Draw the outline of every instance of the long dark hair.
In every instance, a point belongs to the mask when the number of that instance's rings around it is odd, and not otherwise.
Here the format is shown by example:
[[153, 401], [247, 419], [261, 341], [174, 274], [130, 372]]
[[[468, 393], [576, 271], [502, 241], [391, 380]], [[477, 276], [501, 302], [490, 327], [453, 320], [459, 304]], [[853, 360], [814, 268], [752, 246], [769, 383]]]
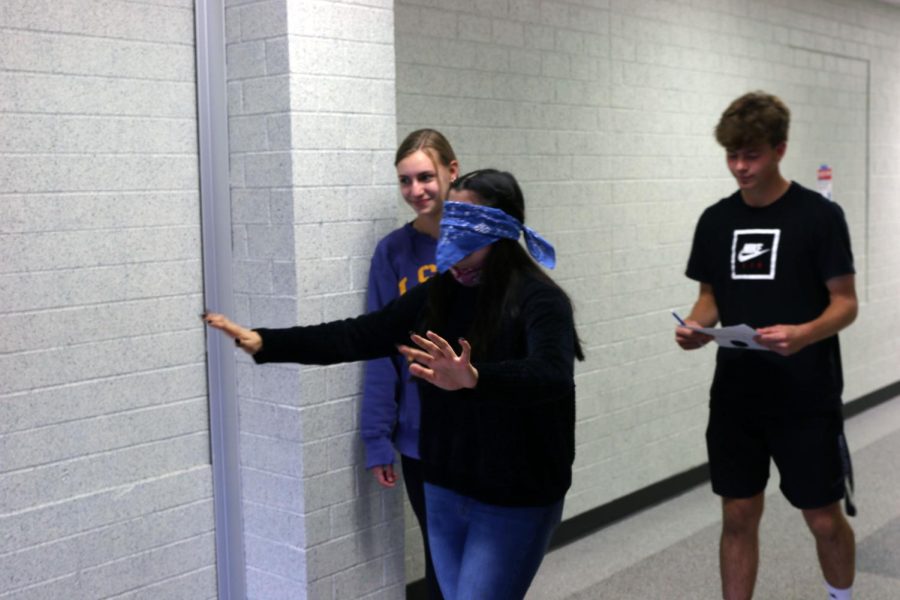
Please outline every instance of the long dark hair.
[[[568, 296], [538, 265], [517, 240], [501, 239], [493, 243], [484, 263], [478, 292], [474, 319], [469, 336], [474, 356], [485, 357], [489, 351], [491, 340], [497, 339], [502, 321], [519, 316], [519, 292], [524, 279], [534, 278], [558, 289], [569, 300]], [[462, 175], [451, 185], [451, 190], [468, 190], [478, 195], [485, 206], [500, 209], [524, 224], [525, 220], [524, 196], [518, 183], [512, 174], [494, 169], [481, 169]], [[450, 274], [446, 273], [435, 281], [430, 292], [425, 323], [432, 329], [439, 329], [449, 311], [449, 305], [452, 300]], [[575, 340], [575, 356], [581, 361], [585, 357], [576, 331]]]

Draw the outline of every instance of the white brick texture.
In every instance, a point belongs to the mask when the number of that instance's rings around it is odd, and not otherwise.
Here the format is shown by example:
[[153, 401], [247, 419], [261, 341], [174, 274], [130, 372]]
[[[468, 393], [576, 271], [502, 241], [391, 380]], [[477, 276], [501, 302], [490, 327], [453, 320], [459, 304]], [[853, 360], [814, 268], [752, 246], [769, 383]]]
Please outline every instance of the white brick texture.
[[[843, 336], [847, 401], [900, 380], [896, 301], [900, 280], [894, 236], [900, 232], [897, 203], [889, 198], [900, 182], [900, 108], [895, 99], [900, 90], [900, 9], [877, 1], [723, 2], [716, 0], [609, 0], [600, 2], [519, 0], [436, 4], [429, 0], [400, 0], [396, 3], [397, 103], [398, 135], [426, 125], [445, 132], [459, 154], [463, 171], [490, 166], [511, 170], [524, 185], [530, 224], [557, 245], [560, 262], [554, 276], [575, 298], [577, 323], [589, 357], [578, 369], [578, 410], [576, 475], [563, 517], [570, 517], [706, 461], [703, 437], [713, 352], [697, 355], [680, 352], [673, 343], [671, 309], [686, 310], [696, 297], [696, 285], [683, 276], [694, 224], [702, 209], [734, 189], [711, 131], [728, 102], [742, 92], [762, 88], [783, 96], [794, 114], [785, 174], [813, 188], [819, 163], [834, 167], [835, 198], [848, 214], [863, 303], [859, 319]], [[418, 530], [407, 531], [407, 578], [423, 574]]]
[[[393, 10], [383, 3], [278, 0], [227, 3], [229, 116], [235, 255], [235, 287], [239, 297], [237, 318], [250, 323], [273, 326], [315, 322], [358, 314], [362, 310], [368, 262], [377, 240], [396, 220], [396, 193], [391, 160], [396, 143], [394, 91]], [[363, 467], [358, 430], [360, 369], [358, 365], [323, 368], [248, 365], [239, 369], [242, 472], [249, 599], [266, 600], [277, 598], [354, 598], [380, 594], [387, 598], [403, 597], [403, 535], [400, 493], [376, 491]]]
[[[564, 517], [574, 516], [706, 461], [702, 440], [713, 354], [685, 354], [674, 347], [669, 309], [687, 310], [697, 290], [683, 275], [694, 224], [702, 209], [734, 188], [711, 130], [728, 101], [748, 89], [769, 89], [785, 98], [795, 115], [785, 174], [811, 186], [820, 162], [834, 167], [834, 196], [847, 213], [859, 272], [860, 318], [842, 337], [847, 401], [900, 380], [900, 261], [898, 257], [900, 156], [900, 8], [874, 0], [593, 0], [396, 0], [225, 0], [230, 164], [236, 320], [260, 326], [283, 326], [346, 317], [361, 311], [373, 244], [408, 213], [398, 206], [392, 159], [398, 139], [417, 127], [437, 127], [449, 136], [465, 170], [491, 166], [509, 169], [520, 179], [527, 197], [529, 223], [557, 245], [560, 263], [554, 275], [571, 294], [589, 359], [578, 367], [578, 459]], [[193, 1], [5, 0], [0, 7], [0, 439], [0, 598], [215, 598], [217, 593], [204, 337], [197, 315], [202, 309]], [[255, 366], [240, 353], [237, 362], [247, 595], [251, 600], [404, 598], [404, 582], [422, 577], [420, 537], [399, 490], [381, 491], [364, 470], [357, 426], [362, 371], [357, 364], [331, 367]]]
[[6, 599], [212, 597], [216, 595], [214, 527], [203, 331], [197, 315], [202, 310], [193, 3], [186, 0], [135, 2], [72, 0], [29, 2], [14, 0], [0, 4], [0, 330], [5, 341], [0, 344], [0, 593]]

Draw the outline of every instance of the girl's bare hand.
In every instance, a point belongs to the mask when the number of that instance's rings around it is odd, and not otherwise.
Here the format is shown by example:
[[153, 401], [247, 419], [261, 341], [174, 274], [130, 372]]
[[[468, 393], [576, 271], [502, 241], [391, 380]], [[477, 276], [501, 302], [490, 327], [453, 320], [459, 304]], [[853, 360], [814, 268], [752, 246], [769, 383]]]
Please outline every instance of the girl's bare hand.
[[229, 320], [225, 315], [207, 312], [201, 315], [205, 322], [210, 326], [221, 331], [236, 341], [234, 343], [247, 353], [252, 355], [258, 352], [262, 347], [262, 338], [257, 332], [239, 325]]
[[402, 345], [398, 347], [399, 352], [410, 362], [409, 369], [411, 374], [445, 390], [455, 390], [475, 387], [478, 380], [478, 372], [470, 361], [471, 347], [466, 340], [460, 339], [462, 353], [458, 356], [447, 341], [429, 330], [424, 337], [411, 333], [411, 339], [419, 348]]

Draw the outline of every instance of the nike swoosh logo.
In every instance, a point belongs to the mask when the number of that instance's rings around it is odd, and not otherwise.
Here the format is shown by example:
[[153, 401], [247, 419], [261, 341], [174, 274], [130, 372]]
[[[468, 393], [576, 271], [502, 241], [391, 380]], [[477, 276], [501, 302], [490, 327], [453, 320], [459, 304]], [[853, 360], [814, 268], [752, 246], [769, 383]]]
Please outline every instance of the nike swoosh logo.
[[737, 258], [739, 262], [745, 262], [760, 256], [770, 251], [770, 249], [764, 249], [762, 250], [755, 250], [748, 252], [742, 251], [739, 253]]

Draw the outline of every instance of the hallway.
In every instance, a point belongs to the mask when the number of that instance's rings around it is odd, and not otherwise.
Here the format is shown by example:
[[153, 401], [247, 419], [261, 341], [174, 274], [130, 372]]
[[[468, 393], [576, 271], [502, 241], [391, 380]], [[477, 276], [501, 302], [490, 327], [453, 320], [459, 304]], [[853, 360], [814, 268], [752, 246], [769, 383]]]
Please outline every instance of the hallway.
[[[604, 600], [712, 599], [720, 597], [717, 557], [719, 529], [719, 503], [706, 483], [674, 499], [640, 513], [547, 555], [527, 599], [532, 600]], [[858, 516], [850, 520], [857, 537], [857, 572], [853, 597], [868, 600], [895, 600], [900, 598], [900, 477], [896, 476], [900, 450], [900, 398], [895, 398], [847, 420], [846, 432], [854, 463]], [[782, 497], [777, 486], [777, 472], [773, 466], [761, 531], [761, 560], [755, 596], [759, 600], [813, 600], [826, 598], [811, 536], [797, 512]]]

